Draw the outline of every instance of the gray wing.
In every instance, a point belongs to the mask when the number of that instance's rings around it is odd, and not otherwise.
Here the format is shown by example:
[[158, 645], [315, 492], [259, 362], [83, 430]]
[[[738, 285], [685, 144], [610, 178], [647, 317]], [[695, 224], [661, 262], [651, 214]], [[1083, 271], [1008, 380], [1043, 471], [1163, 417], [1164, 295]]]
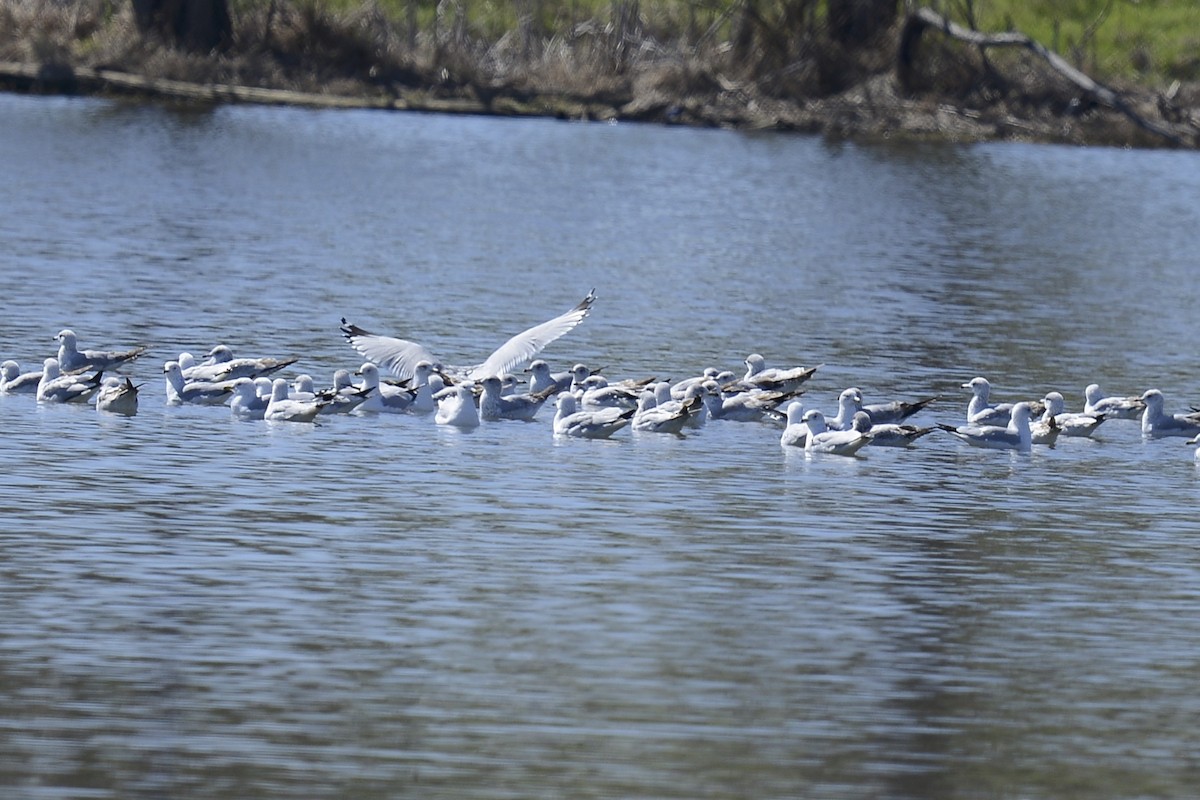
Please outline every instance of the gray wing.
[[487, 360], [470, 370], [470, 378], [475, 380], [511, 372], [518, 366], [535, 356], [551, 343], [572, 330], [586, 318], [595, 300], [594, 288], [578, 305], [562, 315], [528, 329], [514, 336], [489, 356]]
[[368, 360], [376, 364], [401, 380], [407, 380], [414, 376], [417, 363], [424, 360], [437, 364], [437, 358], [420, 344], [397, 338], [374, 334], [348, 322], [342, 317], [341, 330], [352, 347]]

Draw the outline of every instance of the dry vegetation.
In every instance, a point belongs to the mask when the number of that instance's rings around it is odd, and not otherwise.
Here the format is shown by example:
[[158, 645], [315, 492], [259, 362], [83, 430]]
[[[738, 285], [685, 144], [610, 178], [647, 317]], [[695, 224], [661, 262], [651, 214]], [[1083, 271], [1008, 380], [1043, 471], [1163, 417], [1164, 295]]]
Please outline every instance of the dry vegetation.
[[[744, 0], [716, 5], [690, 1], [657, 4], [651, 15], [634, 0], [618, 0], [593, 8], [544, 0], [515, 0], [512, 20], [473, 19], [467, 0], [409, 1], [389, 8], [373, 0], [341, 9], [317, 0], [247, 0], [232, 3], [233, 35], [222, 46], [198, 53], [138, 32], [129, 0], [0, 0], [0, 61], [45, 65], [39, 80], [8, 79], [8, 88], [39, 91], [111, 91], [113, 86], [83, 86], [70, 78], [72, 68], [103, 69], [198, 83], [236, 84], [367, 99], [377, 103], [412, 97], [462, 100], [462, 110], [816, 131], [835, 136], [936, 138], [966, 140], [1001, 138], [1153, 146], [1165, 143], [1062, 79], [1024, 51], [976, 48], [930, 31], [921, 36], [903, 70], [896, 69], [906, 17], [902, 12], [882, 26], [836, 27], [831, 0]], [[1124, 87], [1134, 109], [1168, 121], [1186, 134], [1177, 143], [1195, 146], [1200, 95], [1193, 86], [1176, 86], [1169, 93]]]

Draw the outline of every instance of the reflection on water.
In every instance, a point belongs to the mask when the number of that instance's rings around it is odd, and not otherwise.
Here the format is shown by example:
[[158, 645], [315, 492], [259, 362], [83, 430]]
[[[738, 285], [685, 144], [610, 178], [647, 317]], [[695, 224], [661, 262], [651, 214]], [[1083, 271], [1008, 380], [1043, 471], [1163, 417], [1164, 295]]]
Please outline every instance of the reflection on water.
[[1135, 423], [1106, 423], [1096, 441], [1065, 441], [1025, 456], [969, 450], [946, 435], [848, 460], [781, 451], [772, 427], [721, 423], [684, 438], [623, 433], [613, 442], [554, 442], [545, 423], [487, 425], [465, 435], [416, 418], [335, 419], [319, 427], [236, 422], [220, 409], [163, 407], [161, 361], [224, 341], [243, 355], [294, 355], [319, 381], [356, 358], [337, 333], [338, 317], [427, 343], [452, 363], [482, 356], [510, 333], [569, 307], [593, 285], [600, 297], [591, 320], [546, 352], [553, 363], [607, 364], [609, 375], [676, 379], [762, 351], [773, 363], [824, 363], [804, 402], [831, 410], [840, 389], [857, 384], [870, 399], [942, 394], [927, 420], [955, 421], [967, 401], [958, 384], [985, 373], [1003, 401], [1059, 389], [1076, 408], [1089, 381], [1121, 394], [1158, 385], [1180, 409], [1200, 396], [1191, 352], [1197, 171], [1189, 155], [1038, 147], [832, 144], [801, 138], [627, 126], [247, 108], [186, 114], [85, 100], [1, 97], [0, 149], [10, 189], [0, 201], [0, 290], [7, 301], [0, 353], [30, 367], [54, 350], [53, 333], [69, 324], [85, 346], [150, 345], [133, 378], [148, 383], [136, 418], [101, 418], [88, 408], [38, 408], [29, 397], [0, 397], [8, 457], [0, 477], [8, 523], [0, 537], [0, 783], [27, 797], [1021, 797], [1186, 796], [1194, 785], [1197, 567], [1191, 509], [1200, 485], [1189, 449], [1177, 441], [1142, 442]]

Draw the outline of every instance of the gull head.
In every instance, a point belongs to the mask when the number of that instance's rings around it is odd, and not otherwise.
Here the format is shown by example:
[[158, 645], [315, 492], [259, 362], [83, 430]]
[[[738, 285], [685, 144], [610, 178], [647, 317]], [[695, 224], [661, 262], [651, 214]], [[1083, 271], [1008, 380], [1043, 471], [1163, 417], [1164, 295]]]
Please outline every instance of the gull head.
[[72, 349], [76, 346], [77, 340], [75, 332], [69, 329], [63, 329], [55, 336], [55, 340]]
[[977, 395], [986, 398], [990, 391], [990, 384], [988, 380], [982, 377], [975, 377], [966, 383], [962, 384], [962, 388], [971, 389]]

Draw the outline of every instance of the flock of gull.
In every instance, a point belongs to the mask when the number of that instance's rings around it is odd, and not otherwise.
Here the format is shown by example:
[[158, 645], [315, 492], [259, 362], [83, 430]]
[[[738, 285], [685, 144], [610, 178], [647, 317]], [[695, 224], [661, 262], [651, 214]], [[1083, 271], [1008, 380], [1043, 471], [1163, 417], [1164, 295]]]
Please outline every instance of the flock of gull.
[[[782, 427], [780, 446], [851, 457], [865, 446], [906, 446], [939, 429], [974, 447], [1028, 451], [1035, 445], [1052, 445], [1060, 437], [1088, 437], [1109, 420], [1140, 420], [1143, 437], [1188, 437], [1188, 444], [1200, 444], [1200, 412], [1166, 413], [1163, 393], [1153, 388], [1138, 396], [1105, 397], [1096, 383], [1086, 387], [1082, 412], [1067, 412], [1063, 395], [1051, 391], [1043, 399], [1006, 404], [991, 403], [989, 381], [979, 376], [962, 385], [972, 392], [963, 424], [919, 426], [909, 420], [940, 398], [865, 404], [862, 391], [854, 386], [841, 391], [836, 416], [804, 408], [802, 387], [821, 367], [770, 368], [759, 353], [746, 357], [744, 375], [709, 367], [702, 374], [671, 383], [653, 378], [612, 380], [581, 363], [559, 374], [537, 356], [546, 346], [581, 324], [595, 301], [594, 291], [567, 312], [513, 336], [478, 366], [446, 366], [421, 344], [370, 332], [342, 319], [341, 333], [365, 361], [356, 371], [337, 369], [330, 387], [317, 389], [312, 376], [302, 374], [290, 381], [276, 374], [298, 362], [295, 358], [238, 358], [226, 344], [213, 347], [202, 362], [186, 352], [164, 363], [166, 405], [224, 405], [239, 419], [310, 423], [327, 414], [393, 414], [432, 415], [437, 424], [468, 428], [500, 420], [532, 421], [547, 402], [555, 407], [552, 429], [556, 437], [609, 438], [624, 428], [643, 433], [679, 434], [705, 426], [709, 420], [772, 423]], [[39, 403], [93, 403], [100, 413], [136, 415], [140, 385], [120, 371], [145, 353], [144, 346], [118, 351], [79, 349], [76, 333], [66, 328], [57, 334], [58, 355], [45, 359], [41, 370], [22, 373], [15, 360], [0, 364], [0, 395], [34, 393]]]

